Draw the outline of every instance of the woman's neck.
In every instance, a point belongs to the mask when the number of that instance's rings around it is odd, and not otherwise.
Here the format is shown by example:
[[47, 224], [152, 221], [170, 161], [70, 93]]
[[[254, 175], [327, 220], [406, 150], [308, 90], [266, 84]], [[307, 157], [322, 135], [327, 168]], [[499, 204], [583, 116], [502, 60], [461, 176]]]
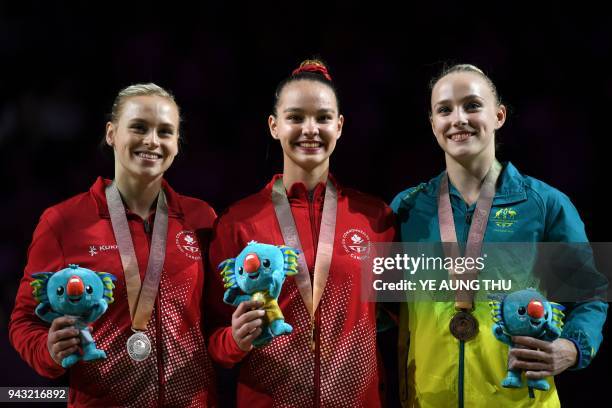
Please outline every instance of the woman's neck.
[[490, 155], [474, 160], [459, 161], [446, 154], [446, 167], [448, 176], [450, 181], [453, 185], [460, 193], [466, 203], [470, 206], [477, 201], [480, 194], [481, 186], [484, 179], [496, 159], [494, 155]]
[[325, 183], [328, 177], [329, 171], [329, 160], [314, 168], [309, 170], [306, 170], [293, 163], [289, 158], [285, 157], [283, 169], [283, 184], [288, 191], [294, 183], [299, 182], [304, 183], [308, 191], [312, 191], [316, 186], [318, 184], [322, 182]]
[[148, 218], [152, 211], [152, 207], [156, 201], [161, 188], [162, 176], [152, 180], [143, 181], [135, 179], [121, 172], [116, 172], [115, 178], [115, 182], [128, 209], [142, 218], [143, 220]]

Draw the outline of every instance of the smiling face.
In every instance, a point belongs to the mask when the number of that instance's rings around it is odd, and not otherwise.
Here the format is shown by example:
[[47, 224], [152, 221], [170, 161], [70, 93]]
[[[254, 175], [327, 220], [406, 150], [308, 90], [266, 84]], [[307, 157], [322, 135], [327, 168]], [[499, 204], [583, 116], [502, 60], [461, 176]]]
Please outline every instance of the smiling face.
[[487, 81], [480, 75], [474, 72], [454, 72], [443, 77], [437, 82], [432, 90], [431, 99], [431, 122], [432, 130], [438, 143], [447, 155], [459, 161], [472, 160], [484, 156], [492, 158], [495, 156], [495, 131], [503, 126], [506, 116], [506, 108], [502, 105], [497, 103], [497, 99]]
[[235, 270], [236, 282], [243, 292], [251, 294], [256, 291], [260, 291], [269, 290], [270, 286], [275, 280], [282, 285], [285, 279], [283, 254], [278, 247], [271, 245], [255, 243], [247, 245], [241, 252], [236, 259], [235, 264]]
[[169, 168], [178, 152], [179, 113], [176, 104], [166, 97], [153, 96], [136, 96], [126, 99], [116, 122], [108, 122], [106, 130], [106, 142], [113, 147], [115, 158], [115, 177], [119, 178], [126, 175], [139, 181], [149, 182], [161, 177], [165, 171]]
[[289, 82], [281, 91], [276, 108], [276, 114], [269, 117], [268, 124], [273, 138], [279, 140], [284, 154], [285, 166], [296, 166], [306, 171], [311, 171], [320, 166], [329, 166], [329, 158], [335, 148], [337, 139], [340, 137], [344, 120], [343, 116], [338, 114], [338, 106], [335, 94], [329, 86], [317, 81], [301, 79]]
[[508, 332], [513, 335], [522, 335], [535, 337], [539, 337], [546, 329], [548, 325], [552, 324], [552, 309], [549, 303], [539, 293], [529, 290], [522, 290], [510, 294], [503, 300], [503, 316]]
[[87, 273], [80, 270], [70, 269], [66, 269], [56, 273], [48, 280], [47, 293], [50, 302], [54, 310], [65, 314], [78, 316], [87, 313], [94, 304], [98, 303], [103, 296], [103, 286], [101, 281], [93, 272]]

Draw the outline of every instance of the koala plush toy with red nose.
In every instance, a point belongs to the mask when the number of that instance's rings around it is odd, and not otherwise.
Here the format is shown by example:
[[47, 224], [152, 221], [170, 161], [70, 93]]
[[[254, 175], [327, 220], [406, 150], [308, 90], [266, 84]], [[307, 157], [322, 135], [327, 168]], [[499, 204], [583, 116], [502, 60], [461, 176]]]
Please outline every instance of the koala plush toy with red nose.
[[[490, 305], [494, 324], [492, 330], [496, 339], [514, 348], [511, 338], [513, 336], [527, 336], [550, 342], [556, 339], [560, 336], [563, 325], [564, 307], [558, 303], [550, 302], [535, 289], [530, 288], [503, 295], [491, 295]], [[502, 386], [506, 388], [522, 388], [521, 369], [513, 370], [508, 369], [506, 378], [502, 382]], [[545, 391], [551, 388], [545, 379], [527, 379], [527, 387]]]
[[76, 352], [64, 358], [61, 363], [63, 368], [68, 368], [80, 360], [91, 361], [106, 358], [106, 354], [103, 350], [97, 349], [88, 325], [98, 319], [107, 309], [109, 304], [113, 302], [114, 275], [104, 272], [97, 272], [71, 264], [69, 267], [54, 273], [50, 272], [43, 272], [31, 274], [34, 280], [29, 284], [33, 287], [33, 295], [39, 303], [35, 310], [37, 316], [49, 323], [60, 316], [68, 316], [76, 318], [75, 326], [80, 330], [80, 343], [83, 354]]
[[289, 333], [293, 330], [292, 326], [286, 322], [277, 301], [286, 277], [298, 274], [298, 250], [282, 245], [278, 246], [258, 243], [251, 240], [236, 258], [231, 258], [224, 261], [219, 265], [220, 272], [225, 283], [224, 302], [237, 307], [243, 301], [253, 300], [261, 302], [265, 311], [264, 326], [261, 334], [252, 344], [256, 347], [261, 347], [267, 344], [276, 336]]

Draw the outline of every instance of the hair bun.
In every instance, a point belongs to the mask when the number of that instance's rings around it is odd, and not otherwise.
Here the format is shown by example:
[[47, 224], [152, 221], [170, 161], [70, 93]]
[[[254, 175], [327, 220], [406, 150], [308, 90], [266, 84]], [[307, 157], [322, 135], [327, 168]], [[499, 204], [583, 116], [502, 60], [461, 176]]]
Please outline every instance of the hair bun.
[[295, 76], [301, 73], [306, 72], [318, 74], [322, 75], [328, 81], [332, 82], [332, 78], [329, 73], [327, 68], [323, 62], [319, 60], [314, 60], [306, 60], [301, 63], [299, 67], [292, 72], [292, 76]]

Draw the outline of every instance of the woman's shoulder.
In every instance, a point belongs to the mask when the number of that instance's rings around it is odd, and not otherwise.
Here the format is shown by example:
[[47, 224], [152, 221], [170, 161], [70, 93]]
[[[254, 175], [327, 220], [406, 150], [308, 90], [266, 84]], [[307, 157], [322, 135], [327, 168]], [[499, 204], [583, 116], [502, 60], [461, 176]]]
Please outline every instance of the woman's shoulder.
[[179, 194], [178, 196], [180, 203], [182, 209], [185, 214], [202, 213], [212, 216], [214, 218], [216, 218], [216, 214], [212, 206], [206, 201], [196, 197]]
[[216, 213], [211, 205], [201, 199], [190, 196], [188, 196], [177, 194], [180, 205], [180, 211], [182, 214], [184, 227], [195, 230], [210, 230], [213, 226], [217, 217]]
[[87, 191], [75, 195], [49, 207], [44, 210], [40, 218], [53, 225], [54, 224], [63, 223], [67, 220], [82, 220], [83, 218], [96, 213], [97, 206], [92, 196], [91, 191]]
[[546, 182], [534, 177], [526, 175], [523, 175], [523, 182], [527, 195], [532, 195], [542, 203], [542, 205], [548, 208], [563, 205], [571, 204], [571, 200], [566, 194]]
[[541, 205], [547, 233], [546, 240], [557, 242], [584, 242], [588, 241], [585, 232], [584, 224], [577, 209], [568, 196], [558, 189], [539, 179], [529, 176], [523, 176], [524, 186], [528, 199], [532, 198]]
[[432, 178], [426, 182], [422, 182], [414, 186], [408, 188], [402, 191], [395, 196], [390, 205], [393, 211], [397, 213], [400, 209], [414, 206], [417, 200], [430, 200], [436, 201], [437, 194], [440, 181], [440, 175]]
[[374, 195], [352, 188], [343, 187], [341, 191], [342, 195], [345, 196], [348, 201], [350, 207], [355, 208], [360, 208], [367, 212], [375, 212], [380, 211], [385, 212], [389, 211], [389, 206], [380, 198]]
[[364, 192], [355, 188], [342, 186], [341, 189], [341, 193], [350, 199], [355, 200], [361, 201], [365, 203], [376, 205], [386, 205], [383, 200], [372, 194]]
[[417, 185], [410, 187], [402, 191], [395, 196], [391, 202], [390, 206], [394, 212], [398, 212], [399, 208], [403, 206], [410, 201], [415, 199], [419, 193], [423, 192], [426, 187], [426, 183], [421, 183]]
[[266, 210], [273, 210], [273, 207], [270, 193], [266, 188], [238, 200], [231, 204], [220, 213], [219, 220], [228, 223], [232, 223], [249, 222], [249, 220], [262, 216], [262, 211]]

